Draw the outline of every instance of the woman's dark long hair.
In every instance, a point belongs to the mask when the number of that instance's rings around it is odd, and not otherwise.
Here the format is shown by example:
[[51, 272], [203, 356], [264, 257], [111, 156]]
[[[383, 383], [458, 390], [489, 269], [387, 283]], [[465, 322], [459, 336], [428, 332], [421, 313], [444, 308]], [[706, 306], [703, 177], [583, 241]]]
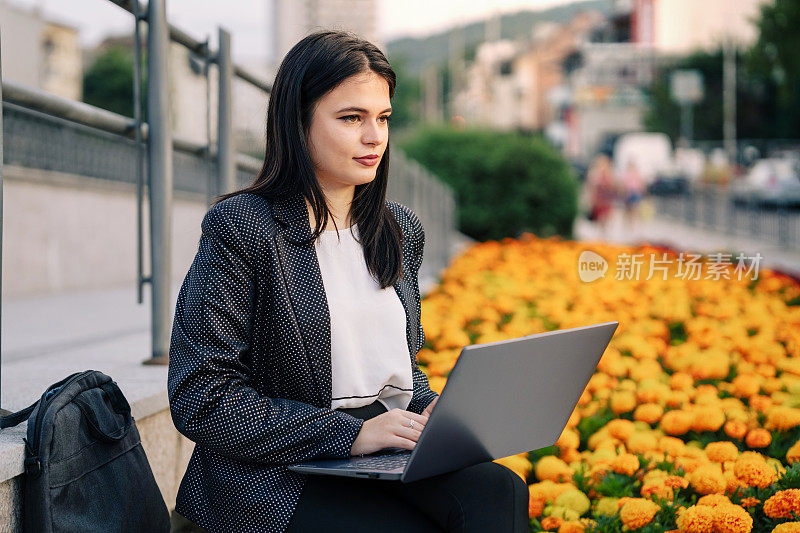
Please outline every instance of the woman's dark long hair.
[[[266, 154], [262, 169], [252, 184], [244, 189], [220, 196], [214, 203], [242, 193], [255, 193], [269, 199], [282, 198], [300, 193], [308, 200], [313, 210], [316, 226], [307, 245], [319, 236], [329, 217], [329, 210], [315, 173], [308, 149], [307, 138], [316, 102], [350, 76], [371, 71], [383, 77], [388, 83], [390, 98], [394, 95], [396, 76], [384, 54], [373, 44], [349, 32], [337, 31], [320, 31], [303, 38], [287, 53], [278, 70], [269, 99], [266, 133]], [[389, 149], [387, 145], [372, 182], [356, 186], [351, 207], [351, 219], [358, 227], [367, 266], [383, 288], [393, 285], [402, 274], [402, 230], [385, 204], [389, 165]]]

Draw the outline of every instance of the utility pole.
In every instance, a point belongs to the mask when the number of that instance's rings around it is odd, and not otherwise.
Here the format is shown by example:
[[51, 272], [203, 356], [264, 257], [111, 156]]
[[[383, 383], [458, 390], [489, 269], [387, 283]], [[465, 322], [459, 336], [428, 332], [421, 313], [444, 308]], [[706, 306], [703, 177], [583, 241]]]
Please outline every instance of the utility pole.
[[729, 35], [725, 39], [723, 47], [723, 111], [724, 115], [723, 132], [724, 146], [731, 163], [735, 165], [737, 161], [737, 155], [736, 104], [737, 100], [736, 93], [737, 88], [736, 77], [736, 58], [737, 48], [733, 37]]

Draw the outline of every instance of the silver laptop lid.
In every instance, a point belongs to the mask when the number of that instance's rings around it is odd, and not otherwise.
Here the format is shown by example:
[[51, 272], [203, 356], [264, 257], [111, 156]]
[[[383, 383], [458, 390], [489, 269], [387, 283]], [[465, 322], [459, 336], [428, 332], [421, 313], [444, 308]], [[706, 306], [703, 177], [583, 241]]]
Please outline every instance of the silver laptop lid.
[[465, 464], [475, 464], [552, 445], [559, 437], [618, 325], [616, 321], [535, 334], [519, 338], [468, 346], [463, 348], [432, 414], [413, 452], [403, 477], [406, 482], [431, 475], [432, 470], [442, 473], [460, 468]]

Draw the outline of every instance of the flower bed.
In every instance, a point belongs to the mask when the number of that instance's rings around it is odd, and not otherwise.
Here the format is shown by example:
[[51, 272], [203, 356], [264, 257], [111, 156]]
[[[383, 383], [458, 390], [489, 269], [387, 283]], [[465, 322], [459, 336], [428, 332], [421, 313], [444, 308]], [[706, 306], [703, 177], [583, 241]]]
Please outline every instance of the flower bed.
[[[800, 336], [800, 285], [789, 276], [761, 269], [755, 278], [742, 277], [733, 264], [716, 268], [722, 275], [696, 280], [676, 277], [677, 253], [660, 247], [624, 247], [536, 238], [527, 233], [519, 239], [478, 243], [452, 262], [438, 287], [422, 301], [422, 317], [427, 343], [418, 356], [434, 390], [440, 391], [463, 346], [618, 319], [620, 324], [558, 442], [552, 447], [498, 460], [522, 476], [529, 485], [531, 531], [577, 531], [800, 532]], [[622, 254], [653, 254], [672, 261], [667, 272], [647, 279], [616, 279], [610, 269], [604, 278], [584, 283], [578, 273], [578, 257], [587, 247], [607, 260]]]

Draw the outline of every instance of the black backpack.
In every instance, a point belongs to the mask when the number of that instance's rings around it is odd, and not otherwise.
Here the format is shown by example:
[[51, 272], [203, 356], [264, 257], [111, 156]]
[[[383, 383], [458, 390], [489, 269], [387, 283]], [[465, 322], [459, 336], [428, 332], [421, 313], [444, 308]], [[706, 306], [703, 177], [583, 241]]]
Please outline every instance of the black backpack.
[[15, 426], [30, 417], [27, 428], [23, 509], [23, 523], [25, 533], [88, 532], [170, 532], [169, 514], [145, 454], [129, 404], [115, 382], [100, 371], [89, 370], [73, 374], [47, 388], [40, 400], [22, 411], [0, 418], [0, 428]]

